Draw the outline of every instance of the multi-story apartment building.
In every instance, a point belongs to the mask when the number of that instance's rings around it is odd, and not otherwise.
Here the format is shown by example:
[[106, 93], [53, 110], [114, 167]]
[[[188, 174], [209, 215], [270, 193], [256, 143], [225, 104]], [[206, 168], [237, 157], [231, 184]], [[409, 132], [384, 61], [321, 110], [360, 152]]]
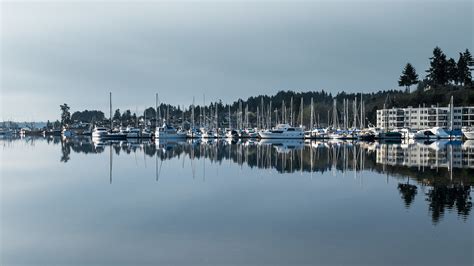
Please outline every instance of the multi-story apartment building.
[[[382, 127], [391, 129], [398, 128], [409, 128], [418, 130], [437, 126], [447, 128], [451, 128], [451, 115], [449, 107], [442, 107], [432, 106], [430, 107], [421, 107], [415, 108], [411, 107], [405, 108], [394, 108], [377, 110], [377, 127]], [[474, 127], [474, 106], [468, 107], [454, 107], [453, 110], [452, 120], [454, 129], [459, 129], [462, 127]]]

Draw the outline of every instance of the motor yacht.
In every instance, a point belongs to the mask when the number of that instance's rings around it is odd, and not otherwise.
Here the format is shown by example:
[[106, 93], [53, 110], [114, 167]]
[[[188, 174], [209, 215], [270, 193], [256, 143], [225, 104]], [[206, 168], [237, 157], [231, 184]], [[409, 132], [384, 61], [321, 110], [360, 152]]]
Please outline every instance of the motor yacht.
[[265, 130], [258, 133], [259, 137], [263, 139], [286, 139], [284, 138], [291, 139], [303, 139], [304, 137], [304, 131], [302, 127], [291, 127], [290, 125], [286, 124], [279, 124], [274, 128], [270, 130]]
[[108, 134], [108, 129], [104, 127], [94, 127], [93, 131], [92, 132], [92, 138], [100, 139], [102, 138], [106, 138], [106, 137]]
[[429, 129], [424, 129], [417, 131], [413, 136], [414, 139], [438, 139], [438, 136], [435, 134]]
[[182, 131], [178, 131], [177, 129], [170, 125], [165, 122], [164, 122], [162, 126], [155, 129], [155, 138], [158, 139], [179, 139], [186, 138], [186, 133]]

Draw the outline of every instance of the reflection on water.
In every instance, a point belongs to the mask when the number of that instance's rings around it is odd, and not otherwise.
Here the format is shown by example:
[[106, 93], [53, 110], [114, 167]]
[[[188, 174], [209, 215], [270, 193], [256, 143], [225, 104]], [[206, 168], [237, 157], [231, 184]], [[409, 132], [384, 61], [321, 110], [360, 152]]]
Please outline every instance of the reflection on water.
[[[252, 168], [273, 169], [280, 173], [310, 172], [311, 174], [329, 172], [351, 172], [355, 178], [360, 178], [361, 171], [372, 171], [386, 174], [398, 179], [406, 178], [407, 182], [398, 182], [398, 188], [406, 208], [410, 207], [418, 193], [418, 186], [422, 187], [428, 203], [433, 222], [438, 223], [445, 211], [455, 209], [458, 215], [466, 219], [472, 208], [470, 193], [474, 175], [474, 142], [447, 141], [427, 142], [413, 142], [405, 144], [392, 143], [335, 141], [271, 140], [164, 140], [153, 142], [149, 140], [109, 141], [92, 141], [90, 137], [74, 138], [49, 137], [45, 140], [50, 144], [61, 145], [60, 161], [66, 163], [70, 160], [71, 152], [89, 154], [110, 152], [109, 173], [110, 182], [113, 182], [113, 155], [118, 156], [122, 153], [129, 154], [143, 154], [144, 160], [148, 157], [155, 157], [155, 175], [158, 182], [163, 161], [186, 157], [190, 159], [188, 166], [183, 163], [182, 167], [189, 167], [192, 176], [196, 179], [196, 160], [204, 158], [212, 164], [221, 164], [225, 161]], [[31, 138], [24, 140], [32, 145], [40, 139]], [[201, 178], [205, 179], [205, 167]]]
[[[99, 175], [100, 182], [112, 190], [125, 189], [124, 195], [131, 193], [128, 189], [132, 175], [152, 177], [151, 182], [159, 189], [169, 189], [171, 176], [176, 177], [175, 170], [182, 177], [193, 183], [207, 184], [209, 188], [216, 186], [216, 176], [220, 170], [223, 176], [233, 175], [237, 168], [247, 174], [265, 175], [271, 179], [266, 190], [264, 186], [257, 188], [254, 183], [263, 182], [258, 177], [249, 184], [239, 179], [225, 181], [234, 184], [228, 195], [218, 194], [221, 188], [207, 191], [204, 187], [194, 188], [216, 196], [202, 204], [198, 204], [197, 208], [178, 213], [195, 223], [203, 219], [212, 224], [210, 231], [224, 226], [213, 219], [222, 220], [243, 228], [238, 233], [248, 237], [257, 234], [251, 230], [255, 224], [278, 221], [283, 228], [269, 232], [291, 242], [296, 240], [278, 230], [288, 230], [297, 235], [304, 232], [313, 238], [304, 240], [318, 246], [322, 257], [324, 252], [337, 257], [337, 253], [324, 249], [324, 243], [334, 241], [339, 245], [352, 236], [356, 239], [369, 238], [375, 244], [372, 249], [385, 240], [375, 239], [380, 235], [375, 230], [386, 232], [395, 242], [398, 233], [409, 239], [400, 239], [401, 243], [407, 244], [406, 252], [414, 252], [411, 256], [417, 256], [424, 245], [431, 250], [439, 247], [439, 243], [418, 242], [423, 240], [414, 236], [421, 230], [420, 221], [426, 221], [439, 231], [425, 231], [424, 238], [438, 236], [443, 243], [458, 240], [472, 250], [471, 232], [454, 234], [458, 239], [452, 239], [449, 231], [443, 231], [445, 225], [454, 230], [461, 230], [463, 225], [470, 227], [474, 174], [474, 142], [416, 142], [399, 144], [370, 142], [276, 140], [268, 141], [242, 140], [134, 141], [117, 141], [95, 142], [88, 138], [69, 138], [51, 137], [47, 138], [6, 139], [1, 141], [4, 151], [15, 150], [19, 144], [43, 150], [47, 147], [51, 148], [54, 160], [66, 171], [71, 167], [78, 172], [77, 163], [85, 158], [99, 158], [95, 170], [107, 168], [107, 176]], [[179, 186], [172, 188], [171, 194], [160, 190], [165, 197], [144, 187], [137, 187], [151, 202], [142, 199], [141, 204], [148, 206], [167, 203], [174, 209], [186, 197]], [[329, 188], [312, 191], [298, 180], [307, 178], [317, 185]], [[350, 225], [346, 229], [340, 227], [347, 222], [358, 225], [361, 236], [355, 237]], [[394, 225], [381, 229], [374, 223], [386, 216], [386, 223], [393, 221]], [[130, 165], [140, 163], [148, 170], [129, 170]], [[85, 194], [96, 195], [101, 199], [104, 188], [96, 193], [87, 187]], [[406, 235], [395, 230], [392, 235], [390, 229], [396, 227], [403, 224]], [[306, 258], [305, 262], [315, 262], [305, 253], [294, 252], [289, 255], [299, 254]], [[172, 222], [161, 225], [173, 229], [177, 218], [173, 216]], [[275, 209], [273, 218], [263, 215], [267, 209]], [[392, 197], [396, 203], [405, 213], [397, 212], [391, 202]], [[324, 232], [317, 233], [311, 223], [319, 224]], [[102, 208], [113, 210], [118, 206], [109, 203]], [[362, 263], [366, 261], [338, 261], [342, 264]], [[204, 196], [193, 196], [192, 201], [201, 202]], [[294, 216], [284, 217], [290, 209], [295, 210]], [[181, 224], [180, 230], [187, 230], [193, 226]], [[261, 236], [258, 241], [269, 240], [269, 235]], [[266, 197], [276, 201], [264, 205]], [[232, 216], [234, 212], [246, 216], [237, 218]], [[390, 261], [396, 264], [399, 260], [395, 255]], [[290, 245], [280, 244], [282, 249], [290, 249]], [[273, 190], [282, 195], [265, 194]], [[333, 262], [334, 256], [322, 262]], [[416, 261], [421, 263], [427, 257], [421, 257]], [[320, 237], [323, 246], [315, 243]], [[357, 243], [363, 247], [369, 248], [368, 244]], [[298, 212], [299, 208], [305, 209], [304, 214]], [[212, 219], [202, 213], [211, 213]], [[411, 230], [407, 220], [414, 224]], [[386, 262], [384, 257], [376, 263]], [[179, 185], [185, 186], [182, 181], [176, 181]], [[350, 205], [353, 200], [360, 205]], [[352, 247], [343, 251], [351, 253]], [[167, 211], [162, 205], [158, 210]], [[273, 261], [267, 258], [260, 262]], [[253, 198], [247, 202], [244, 197]], [[249, 207], [252, 213], [245, 213]], [[298, 231], [302, 225], [305, 231]], [[155, 227], [145, 224], [148, 229]], [[125, 213], [132, 210], [124, 208]], [[418, 221], [413, 215], [421, 217]], [[253, 221], [248, 224], [247, 217]], [[295, 189], [290, 192], [286, 187]], [[409, 244], [418, 243], [418, 247]], [[448, 250], [452, 253], [460, 250]], [[434, 262], [441, 261], [433, 257]], [[293, 246], [301, 243], [292, 242]], [[464, 261], [470, 262], [467, 256]]]

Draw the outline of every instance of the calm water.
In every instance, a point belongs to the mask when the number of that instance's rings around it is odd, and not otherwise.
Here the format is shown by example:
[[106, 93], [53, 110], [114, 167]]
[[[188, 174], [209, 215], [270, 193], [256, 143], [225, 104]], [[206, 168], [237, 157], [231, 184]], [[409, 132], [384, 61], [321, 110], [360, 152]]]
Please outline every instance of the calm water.
[[226, 142], [94, 143], [89, 139], [28, 138], [1, 140], [1, 265], [301, 265], [473, 265], [474, 244], [472, 206], [474, 175], [474, 142], [392, 144], [337, 142]]

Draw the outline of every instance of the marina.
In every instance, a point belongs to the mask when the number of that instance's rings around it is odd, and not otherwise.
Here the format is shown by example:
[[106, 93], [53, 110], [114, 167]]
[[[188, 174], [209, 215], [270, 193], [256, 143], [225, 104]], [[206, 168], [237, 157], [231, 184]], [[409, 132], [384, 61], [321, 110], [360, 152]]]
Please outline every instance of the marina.
[[21, 1], [1, 1], [0, 112], [0, 266], [150, 266], [155, 265], [192, 266], [474, 266], [473, 212], [474, 180], [474, 59], [472, 53], [473, 0], [441, 1], [288, 1], [204, 1]]
[[[228, 108], [228, 114], [219, 117], [219, 108], [212, 103], [209, 107], [201, 107], [196, 115], [194, 102], [187, 110], [180, 111], [178, 120], [176, 116], [170, 117], [168, 106], [164, 116], [156, 94], [155, 118], [146, 118], [146, 111], [141, 118], [137, 116], [131, 125], [116, 124], [112, 116], [112, 92], [109, 96], [110, 107], [109, 126], [105, 127], [106, 121], [95, 121], [96, 125], [91, 124], [67, 125], [58, 130], [49, 128], [37, 129], [24, 128], [17, 130], [5, 126], [4, 122], [0, 135], [61, 135], [65, 137], [71, 137], [75, 135], [90, 135], [95, 138], [106, 139], [125, 139], [129, 138], [162, 139], [174, 138], [181, 139], [189, 138], [194, 139], [199, 138], [210, 139], [233, 138], [243, 139], [247, 138], [260, 139], [329, 139], [374, 141], [374, 140], [397, 141], [418, 139], [431, 140], [449, 139], [453, 140], [474, 139], [474, 107], [454, 107], [453, 98], [447, 108], [414, 108], [400, 109], [396, 108], [377, 110], [376, 127], [367, 119], [362, 94], [358, 106], [356, 97], [352, 102], [347, 99], [343, 99], [343, 107], [338, 109], [336, 99], [333, 100], [332, 114], [328, 111], [327, 120], [325, 124], [319, 122], [320, 113], [315, 113], [314, 109], [313, 98], [310, 99], [310, 106], [305, 107], [303, 97], [299, 106], [300, 110], [298, 116], [293, 110], [293, 96], [289, 108], [283, 100], [281, 109], [274, 109], [275, 116], [273, 121], [269, 111], [272, 107], [271, 100], [267, 105], [267, 112], [263, 112], [265, 104], [262, 97], [261, 106], [256, 106], [256, 112], [250, 112], [248, 105], [243, 110], [240, 100], [235, 114], [231, 112], [231, 105], [223, 106], [221, 112]], [[432, 122], [423, 122], [413, 113], [427, 114], [427, 116], [419, 116]], [[304, 115], [305, 108], [310, 111], [309, 117]], [[254, 117], [253, 122], [248, 116]], [[206, 116], [206, 109], [210, 110]], [[300, 119], [297, 123], [296, 117]]]

